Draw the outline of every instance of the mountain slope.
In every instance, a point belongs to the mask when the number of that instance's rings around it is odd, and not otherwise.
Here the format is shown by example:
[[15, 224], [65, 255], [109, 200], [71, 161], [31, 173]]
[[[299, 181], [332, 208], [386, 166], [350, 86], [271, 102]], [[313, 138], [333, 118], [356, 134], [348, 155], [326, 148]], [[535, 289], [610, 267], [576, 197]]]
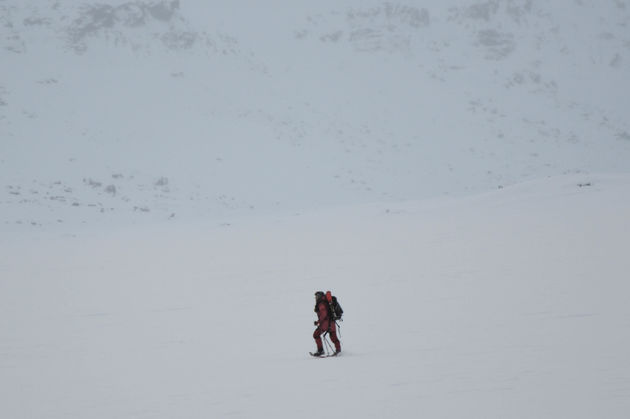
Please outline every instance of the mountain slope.
[[333, 204], [406, 200], [439, 195], [478, 192], [541, 177], [571, 173], [627, 172], [630, 149], [628, 117], [628, 8], [622, 0], [597, 3], [518, 1], [396, 3], [388, 2], [305, 2], [260, 4], [243, 0], [226, 5], [210, 2], [140, 1], [97, 3], [69, 2], [4, 2], [0, 3], [3, 11], [0, 104], [2, 204], [4, 229], [51, 228], [59, 224], [127, 223], [150, 219], [165, 220], [193, 215], [223, 217], [236, 213], [283, 211]]

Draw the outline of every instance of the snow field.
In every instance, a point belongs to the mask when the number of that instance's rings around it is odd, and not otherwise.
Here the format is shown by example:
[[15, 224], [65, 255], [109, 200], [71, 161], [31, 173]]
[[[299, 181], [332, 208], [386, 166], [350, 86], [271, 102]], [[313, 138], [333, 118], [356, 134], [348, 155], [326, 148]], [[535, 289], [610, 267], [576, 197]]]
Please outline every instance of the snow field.
[[[630, 180], [627, 176], [590, 176], [587, 183], [582, 177], [572, 176], [539, 181], [478, 196], [384, 205], [351, 206], [297, 215], [237, 219], [230, 225], [194, 223], [70, 237], [53, 235], [37, 240], [2, 240], [0, 325], [2, 330], [0, 390], [4, 417], [119, 417], [319, 417], [325, 411], [330, 417], [578, 417], [624, 417], [630, 399], [629, 326], [626, 243], [629, 230]], [[313, 291], [331, 289], [339, 297], [347, 315], [341, 330], [343, 357], [312, 360]]]

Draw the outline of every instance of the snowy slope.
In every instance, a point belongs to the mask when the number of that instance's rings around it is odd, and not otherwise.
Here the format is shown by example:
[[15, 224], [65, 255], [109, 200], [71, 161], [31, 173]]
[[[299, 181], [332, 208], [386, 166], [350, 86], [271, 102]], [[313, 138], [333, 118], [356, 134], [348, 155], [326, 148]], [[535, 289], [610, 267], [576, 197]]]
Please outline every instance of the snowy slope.
[[195, 215], [218, 217], [239, 213], [285, 211], [339, 203], [392, 201], [482, 191], [549, 175], [628, 171], [630, 156], [628, 57], [630, 8], [622, 1], [585, 2], [491, 1], [371, 2], [235, 2], [117, 1], [102, 3], [4, 0], [2, 7], [0, 87], [0, 163], [2, 222], [5, 229], [49, 229], [59, 224], [126, 223], [151, 219], [164, 220]]
[[[328, 417], [559, 418], [625, 417], [630, 407], [630, 323], [627, 242], [630, 231], [630, 177], [626, 176], [571, 176], [530, 183], [471, 198], [450, 198], [403, 204], [356, 206], [289, 217], [254, 217], [231, 226], [193, 225], [102, 234], [90, 237], [33, 239], [23, 234], [11, 242], [1, 240], [0, 347], [0, 392], [2, 417], [172, 418], [243, 417], [316, 418], [325, 410]], [[306, 355], [312, 348], [312, 290], [331, 288], [339, 296], [347, 314], [341, 330], [343, 357], [318, 360]]]

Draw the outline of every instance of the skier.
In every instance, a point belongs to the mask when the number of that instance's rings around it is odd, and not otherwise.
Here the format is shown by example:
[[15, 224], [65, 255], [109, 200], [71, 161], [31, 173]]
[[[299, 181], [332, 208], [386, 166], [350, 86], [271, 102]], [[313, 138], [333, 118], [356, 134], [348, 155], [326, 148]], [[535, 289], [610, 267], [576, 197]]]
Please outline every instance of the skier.
[[325, 295], [322, 291], [317, 291], [315, 294], [315, 298], [316, 302], [314, 311], [318, 316], [318, 320], [314, 322], [314, 325], [318, 326], [313, 334], [317, 347], [317, 352], [311, 354], [314, 356], [321, 356], [324, 354], [324, 350], [321, 335], [327, 332], [329, 333], [331, 340], [335, 346], [335, 351], [333, 355], [334, 356], [338, 355], [341, 351], [341, 345], [336, 332], [336, 324], [330, 311], [330, 307]]

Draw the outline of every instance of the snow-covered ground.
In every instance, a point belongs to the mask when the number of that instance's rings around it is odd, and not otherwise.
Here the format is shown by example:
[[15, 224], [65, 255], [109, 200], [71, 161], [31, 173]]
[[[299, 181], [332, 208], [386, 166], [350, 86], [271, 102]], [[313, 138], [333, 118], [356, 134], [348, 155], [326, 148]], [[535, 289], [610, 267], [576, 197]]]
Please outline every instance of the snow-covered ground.
[[[0, 0], [0, 418], [140, 418], [277, 417], [626, 418], [630, 405], [630, 287], [627, 281], [630, 225], [630, 1], [457, 0], [413, 2], [353, 1], [106, 1]], [[312, 359], [313, 291], [329, 289], [339, 297], [347, 316], [341, 326], [342, 358]]]
[[[470, 198], [439, 199], [401, 204], [354, 206], [287, 217], [247, 218], [228, 226], [198, 223], [69, 238], [21, 236], [1, 243], [2, 290], [0, 297], [2, 417], [19, 418], [44, 417], [136, 418], [279, 417], [411, 417], [624, 418], [630, 408], [630, 299], [628, 243], [630, 228], [630, 175], [621, 176], [565, 177], [530, 183]], [[312, 290], [331, 289], [339, 296], [347, 315], [341, 330], [343, 357], [313, 360], [306, 352], [312, 349]]]

